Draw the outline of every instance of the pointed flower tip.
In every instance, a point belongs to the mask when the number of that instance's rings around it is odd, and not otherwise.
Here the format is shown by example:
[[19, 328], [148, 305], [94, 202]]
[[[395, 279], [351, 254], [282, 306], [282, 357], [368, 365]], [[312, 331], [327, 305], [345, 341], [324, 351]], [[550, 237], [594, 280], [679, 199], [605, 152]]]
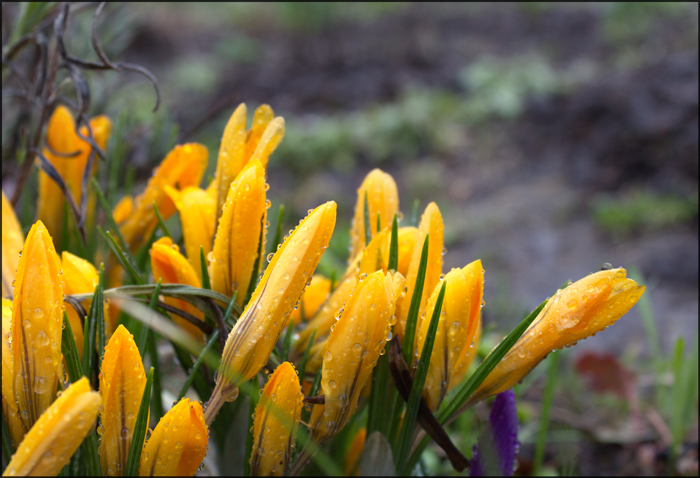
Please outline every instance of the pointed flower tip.
[[5, 471], [5, 476], [34, 475], [56, 476], [68, 462], [78, 447], [91, 430], [101, 406], [101, 399], [99, 393], [91, 391], [87, 378], [83, 377], [65, 390], [40, 417], [36, 424], [29, 431], [13, 456]]
[[365, 214], [368, 213], [370, 235], [374, 236], [377, 232], [377, 218], [379, 214], [380, 224], [380, 230], [391, 226], [394, 216], [399, 210], [398, 189], [392, 176], [379, 169], [373, 169], [364, 179], [357, 191], [357, 197], [351, 234], [351, 249], [350, 258], [355, 257], [366, 245], [366, 235]]
[[139, 476], [193, 476], [197, 471], [206, 455], [208, 444], [208, 429], [205, 423], [202, 408], [200, 403], [183, 398], [162, 417], [145, 445], [141, 455], [139, 471]]
[[292, 455], [295, 443], [297, 430], [303, 404], [303, 396], [296, 371], [291, 363], [285, 362], [278, 366], [270, 377], [262, 392], [261, 398], [256, 407], [254, 421], [253, 437], [254, 441], [250, 458], [251, 476], [283, 476], [287, 471]]
[[628, 312], [643, 294], [645, 287], [637, 284], [634, 280], [626, 278], [626, 270], [621, 268], [596, 272], [558, 291], [551, 299], [514, 346], [490, 374], [475, 393], [468, 401], [472, 404], [511, 387], [519, 381], [551, 351], [570, 346], [607, 328]]

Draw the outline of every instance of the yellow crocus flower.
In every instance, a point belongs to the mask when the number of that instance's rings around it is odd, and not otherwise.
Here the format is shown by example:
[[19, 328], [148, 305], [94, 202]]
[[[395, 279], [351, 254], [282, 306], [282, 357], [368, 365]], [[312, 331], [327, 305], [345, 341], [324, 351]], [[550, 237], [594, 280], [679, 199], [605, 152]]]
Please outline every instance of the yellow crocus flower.
[[6, 377], [2, 382], [2, 412], [7, 422], [13, 446], [17, 447], [26, 433], [26, 429], [19, 416], [18, 406], [14, 394], [14, 363], [10, 338], [11, 334], [12, 310], [12, 301], [4, 298], [2, 300], [2, 377]]
[[[193, 267], [179, 251], [178, 246], [168, 237], [163, 237], [152, 244], [150, 251], [154, 281], [162, 280], [162, 284], [174, 283], [187, 285], [198, 288], [203, 287]], [[204, 314], [197, 308], [185, 301], [166, 296], [165, 302], [194, 316], [204, 321]], [[203, 341], [204, 337], [202, 330], [179, 316], [171, 314], [172, 320], [198, 340]]]
[[253, 434], [253, 443], [250, 461], [250, 476], [282, 476], [286, 474], [292, 455], [303, 404], [303, 396], [296, 371], [290, 362], [282, 362], [270, 376], [255, 410]]
[[2, 476], [56, 476], [68, 462], [78, 447], [89, 433], [94, 423], [101, 405], [101, 399], [99, 393], [91, 391], [88, 379], [84, 377], [68, 387], [39, 418], [27, 434], [10, 461]]
[[310, 419], [311, 437], [320, 445], [336, 434], [349, 420], [355, 410], [360, 393], [368, 379], [382, 351], [387, 340], [391, 338], [391, 327], [395, 321], [394, 312], [397, 299], [405, 284], [405, 279], [398, 273], [386, 273], [382, 271], [377, 271], [361, 279], [332, 330], [323, 357], [321, 385], [326, 402], [322, 405], [314, 405]]
[[399, 249], [398, 252], [398, 270], [402, 275], [406, 276], [408, 273], [416, 243], [418, 236], [418, 228], [409, 226], [399, 228], [398, 233], [399, 233], [398, 242]]
[[463, 356], [459, 359], [453, 372], [452, 377], [448, 386], [448, 392], [460, 384], [468, 372], [470, 366], [478, 354], [479, 345], [482, 333], [482, 325], [481, 316], [479, 316], [473, 341], [473, 347], [471, 347], [470, 352]]
[[628, 311], [640, 299], [646, 287], [638, 285], [634, 280], [626, 278], [626, 269], [619, 268], [593, 273], [561, 290], [555, 294], [516, 343], [493, 370], [470, 398], [465, 406], [470, 406], [490, 396], [500, 393], [516, 384], [553, 350], [572, 345], [610, 326]]
[[206, 411], [207, 423], [211, 423], [223, 400], [234, 400], [238, 393], [238, 385], [254, 377], [266, 363], [291, 313], [313, 273], [330, 240], [336, 221], [336, 202], [330, 201], [313, 210], [285, 240], [272, 259], [246, 307], [229, 335], [223, 352], [216, 385]]
[[358, 466], [360, 457], [362, 453], [366, 439], [366, 428], [362, 427], [355, 435], [347, 449], [345, 454], [345, 458], [343, 470], [346, 476], [357, 476], [359, 472]]
[[444, 227], [442, 218], [438, 206], [432, 201], [426, 208], [422, 216], [416, 236], [412, 255], [406, 278], [407, 292], [397, 303], [397, 314], [398, 320], [396, 330], [402, 339], [413, 293], [415, 287], [422, 250], [426, 235], [429, 234], [429, 243], [427, 265], [425, 279], [419, 312], [419, 317], [421, 316], [428, 298], [439, 282], [442, 266]]
[[142, 360], [132, 336], [123, 325], [119, 325], [106, 346], [99, 376], [99, 387], [102, 398], [103, 408], [100, 414], [100, 426], [97, 433], [101, 435], [100, 458], [103, 476], [123, 476], [138, 412], [147, 380], [144, 370]]
[[[64, 282], [64, 293], [67, 295], [90, 293], [94, 292], [99, 280], [99, 274], [93, 265], [89, 262], [68, 252], [64, 251], [61, 256]], [[69, 319], [78, 351], [82, 359], [84, 333], [81, 321], [75, 309], [71, 305], [66, 305], [65, 309]], [[109, 313], [109, 306], [106, 300], [104, 304], [105, 328], [105, 333], [107, 340], [111, 336], [114, 326]], [[90, 310], [92, 299], [82, 301], [86, 311]]]
[[192, 476], [196, 473], [206, 454], [208, 445], [208, 430], [204, 420], [203, 412], [200, 403], [183, 398], [162, 417], [145, 445], [141, 455], [139, 471], [139, 476]]
[[[81, 203], [82, 189], [82, 176], [92, 149], [90, 145], [76, 134], [76, 126], [72, 113], [64, 105], [59, 105], [52, 114], [47, 125], [46, 140], [49, 148], [44, 149], [43, 153], [61, 176], [72, 193], [77, 204]], [[65, 211], [65, 199], [58, 185], [43, 172], [39, 170], [39, 191], [37, 207], [38, 217], [46, 226], [52, 236], [56, 238], [61, 237]], [[105, 116], [99, 116], [90, 120], [90, 124], [95, 142], [104, 151], [112, 127], [111, 120]], [[80, 134], [87, 137], [89, 133], [87, 127], [83, 126], [79, 130]], [[58, 154], [70, 155], [74, 153], [79, 153], [75, 156], [65, 157]], [[96, 160], [93, 164], [93, 174], [97, 164]]]
[[216, 189], [217, 195], [217, 214], [221, 214], [221, 210], [228, 197], [230, 185], [250, 160], [257, 159], [265, 170], [269, 157], [279, 144], [284, 136], [285, 126], [283, 117], [274, 117], [273, 109], [264, 103], [255, 111], [251, 129], [247, 130], [247, 111], [245, 103], [241, 103], [236, 109], [230, 118], [224, 130], [221, 142], [218, 158], [216, 176], [210, 187]]
[[61, 275], [60, 262], [47, 229], [41, 221], [37, 221], [29, 231], [23, 249], [23, 254], [19, 261], [13, 299], [11, 330], [11, 343], [14, 367], [14, 393], [25, 429], [29, 430], [54, 400], [59, 376], [63, 375], [61, 370], [62, 358], [61, 348], [63, 292], [63, 281]]
[[369, 215], [369, 228], [372, 238], [377, 232], [377, 214], [380, 214], [380, 231], [392, 224], [394, 215], [399, 209], [399, 202], [397, 186], [392, 176], [379, 169], [373, 169], [365, 178], [357, 191], [357, 198], [351, 232], [351, 244], [350, 261], [366, 246], [365, 223], [365, 198], [367, 200]]
[[300, 324], [302, 320], [301, 314], [303, 309], [304, 315], [304, 321], [308, 322], [310, 318], [314, 316], [321, 306], [325, 303], [329, 296], [331, 283], [329, 279], [321, 275], [316, 274], [312, 278], [310, 283], [301, 297], [299, 307], [292, 312], [291, 316], [295, 324]]
[[[231, 298], [237, 290], [237, 303], [242, 306], [245, 301], [257, 257], [264, 248], [264, 235], [262, 247], [260, 243], [260, 234], [266, 223], [265, 174], [264, 169], [258, 160], [252, 160], [243, 169], [231, 185], [217, 229], [213, 250], [213, 258], [210, 264], [210, 275], [212, 289]], [[256, 278], [259, 271], [255, 271]]]
[[[433, 410], [437, 409], [447, 393], [456, 383], [455, 374], [460, 375], [468, 361], [465, 357], [476, 354], [473, 344], [481, 313], [481, 304], [483, 297], [483, 268], [480, 260], [476, 260], [462, 269], [455, 268], [445, 276], [446, 289], [423, 393], [427, 406]], [[420, 358], [435, 306], [442, 284], [438, 283], [428, 301], [426, 308], [417, 325], [417, 330], [415, 350], [416, 362]]]
[[200, 245], [203, 249], [205, 259], [212, 249], [212, 242], [214, 235], [214, 228], [216, 201], [202, 189], [193, 186], [185, 188], [181, 191], [166, 185], [165, 190], [172, 200], [179, 211], [185, 248], [188, 259], [200, 281], [202, 272], [200, 258]]
[[[195, 143], [181, 144], [172, 150], [155, 170], [143, 193], [133, 200], [130, 213], [119, 225], [122, 236], [130, 249], [135, 252], [145, 243], [156, 226], [157, 220], [153, 206], [154, 201], [163, 219], [169, 218], [176, 210], [175, 204], [165, 190], [165, 186], [176, 186], [180, 189], [199, 185], [207, 165], [208, 151], [203, 145]], [[117, 206], [123, 208], [128, 208], [128, 202]]]
[[3, 190], [2, 195], [2, 298], [8, 298], [12, 297], [13, 289], [13, 285], [19, 261], [20, 252], [24, 243], [23, 233], [12, 206], [6, 197]]

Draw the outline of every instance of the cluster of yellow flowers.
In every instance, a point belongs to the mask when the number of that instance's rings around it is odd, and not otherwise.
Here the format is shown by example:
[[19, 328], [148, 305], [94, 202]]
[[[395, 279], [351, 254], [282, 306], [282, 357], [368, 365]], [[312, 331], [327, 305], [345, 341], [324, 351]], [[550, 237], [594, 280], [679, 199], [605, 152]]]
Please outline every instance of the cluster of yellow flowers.
[[[337, 434], [351, 419], [387, 342], [396, 336], [404, 344], [410, 307], [427, 238], [427, 258], [412, 353], [414, 366], [419, 361], [441, 288], [445, 290], [422, 399], [435, 412], [449, 391], [461, 382], [474, 359], [481, 334], [484, 270], [479, 260], [443, 275], [443, 221], [437, 204], [429, 203], [416, 227], [399, 227], [396, 269], [389, 266], [393, 218], [400, 213], [397, 186], [391, 176], [377, 169], [369, 173], [359, 188], [352, 227], [349, 266], [336, 285], [314, 272], [331, 238], [336, 220], [336, 204], [332, 200], [311, 210], [275, 251], [257, 284], [250, 285], [262, 271], [268, 208], [266, 174], [268, 159], [284, 136], [284, 120], [265, 104], [255, 111], [252, 126], [248, 129], [246, 106], [237, 107], [224, 131], [214, 180], [205, 190], [199, 187], [207, 162], [207, 148], [198, 144], [179, 145], [167, 155], [139, 197], [124, 197], [112, 212], [125, 246], [134, 252], [146, 245], [158, 223], [157, 212], [165, 219], [179, 212], [186, 257], [168, 236], [149, 245], [153, 280], [202, 288], [204, 272], [209, 276], [212, 289], [244, 307], [224, 345], [214, 390], [205, 407], [184, 397], [163, 416], [143, 446], [139, 469], [141, 475], [194, 475], [207, 452], [210, 426], [225, 402], [237, 399], [239, 386], [259, 375], [292, 319], [298, 335], [287, 362], [281, 362], [270, 376], [255, 411], [252, 452], [250, 458], [251, 474], [280, 475], [288, 471], [304, 405], [313, 378], [320, 372], [321, 399], [314, 402], [307, 425], [310, 437], [318, 446]], [[3, 290], [2, 406], [16, 451], [4, 474], [57, 474], [90, 432], [99, 413], [100, 459], [103, 475], [123, 475], [146, 380], [142, 358], [130, 332], [117, 322], [118, 308], [113, 305], [104, 313], [107, 342], [98, 376], [99, 392], [91, 391], [87, 377], [66, 386], [61, 349], [63, 314], [65, 309], [79, 354], [83, 352], [83, 320], [71, 306], [64, 307], [64, 296], [95, 291], [99, 275], [92, 263], [64, 251], [59, 259], [50, 235], [58, 237], [64, 224], [61, 192], [42, 174], [38, 202], [39, 219], [24, 238], [14, 212], [3, 194], [2, 262]], [[597, 272], [557, 292], [510, 351], [470, 398], [467, 406], [512, 387], [552, 350], [569, 345], [609, 326], [629, 310], [644, 292], [621, 268]], [[89, 146], [77, 136], [70, 112], [59, 106], [49, 122], [46, 154], [77, 197]], [[98, 145], [104, 146], [110, 133], [110, 120], [100, 117], [90, 122]], [[207, 337], [200, 328], [172, 313], [172, 320], [202, 344]], [[177, 298], [164, 298], [165, 303], [204, 321], [204, 312]], [[112, 286], [120, 286], [122, 271], [116, 263], [108, 262], [106, 273]], [[364, 431], [356, 436], [353, 462], [357, 460], [364, 437]], [[308, 358], [300, 379], [295, 368], [306, 354]], [[79, 150], [78, 159], [64, 155]]]

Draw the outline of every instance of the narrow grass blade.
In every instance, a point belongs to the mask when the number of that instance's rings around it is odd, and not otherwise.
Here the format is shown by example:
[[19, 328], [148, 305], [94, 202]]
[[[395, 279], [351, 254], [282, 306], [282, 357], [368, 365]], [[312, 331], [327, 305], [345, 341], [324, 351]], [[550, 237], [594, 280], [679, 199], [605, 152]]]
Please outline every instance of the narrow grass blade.
[[305, 375], [305, 371], [311, 348], [311, 344], [313, 344], [315, 339], [316, 334], [319, 328], [315, 328], [312, 333], [310, 337], [309, 344], [304, 352], [300, 366], [299, 371], [300, 383], [303, 387], [303, 383]]
[[[672, 419], [671, 428], [673, 439], [672, 453], [676, 458], [680, 453], [683, 440], [694, 422], [698, 412], [696, 406], [698, 394], [698, 336], [696, 331], [694, 344], [690, 357], [683, 360], [679, 373], [674, 379], [674, 388], [677, 405], [674, 409]], [[676, 380], [679, 386], [675, 386]]]
[[418, 217], [420, 200], [416, 199], [415, 198], [412, 208], [409, 225], [415, 227], [418, 225]]
[[[523, 320], [489, 355], [449, 403], [443, 407], [437, 418], [440, 424], [443, 425], [466, 403], [469, 398], [495, 367], [523, 334], [545, 306], [549, 299], [546, 299]], [[428, 438], [426, 436], [415, 449], [410, 458], [402, 470], [412, 470], [415, 466], [419, 459], [428, 442]]]
[[224, 322], [228, 325], [232, 327], [238, 321], [234, 318], [229, 325], [229, 318], [232, 318], [232, 312], [236, 306], [236, 302], [238, 291], [235, 291], [232, 298], [230, 300], [224, 314]]
[[369, 245], [372, 236], [371, 232], [369, 212], [368, 199], [368, 194], [365, 190], [364, 207], [364, 215], [365, 237], [365, 245]]
[[331, 295], [334, 291], [336, 287], [337, 283], [336, 272], [334, 268], [331, 272], [330, 281], [330, 293]]
[[105, 339], [105, 328], [104, 305], [103, 297], [104, 285], [104, 267], [102, 263], [100, 265], [98, 280], [98, 285], [95, 292], [91, 306], [91, 312], [93, 307], [96, 307], [97, 342], [98, 347], [97, 349], [98, 369], [101, 370], [102, 360], [106, 344]]
[[294, 319], [290, 318], [286, 333], [283, 342], [283, 349], [281, 355], [282, 361], [287, 361], [291, 347], [292, 342], [292, 338], [294, 326]]
[[254, 426], [254, 417], [253, 417], [257, 403], [259, 385], [258, 376], [257, 374], [250, 382], [252, 392], [249, 396], [249, 404], [248, 425], [246, 437], [244, 459], [244, 476], [250, 476], [250, 464], [249, 460], [252, 450], [254, 438], [253, 434]]
[[129, 250], [121, 234], [120, 230], [113, 217], [111, 208], [102, 191], [96, 178], [92, 177], [91, 182], [92, 186], [96, 193], [99, 202], [105, 214], [105, 216], [109, 230], [114, 231], [114, 234], [118, 240], [123, 250]]
[[83, 355], [82, 360], [82, 368], [84, 375], [90, 379], [94, 389], [98, 388], [96, 383], [93, 379], [93, 369], [96, 346], [96, 342], [98, 315], [98, 310], [103, 308], [102, 300], [97, 300], [102, 298], [101, 287], [101, 283], [98, 281], [93, 297], [89, 313], [85, 322], [84, 327]]
[[316, 376], [310, 390], [310, 395], [308, 396], [316, 396], [320, 388], [322, 373], [319, 371]]
[[201, 270], [202, 284], [202, 288], [207, 289], [211, 289], [210, 279], [207, 266], [207, 260], [204, 253], [203, 246], [200, 245], [200, 262]]
[[429, 243], [429, 234], [426, 235], [421, 255], [415, 286], [411, 300], [406, 322], [403, 342], [402, 347], [402, 352], [407, 365], [411, 368], [413, 356], [413, 347], [416, 327], [425, 280], [427, 266]]
[[390, 242], [390, 247], [388, 263], [388, 270], [392, 270], [396, 271], [398, 266], [398, 218], [396, 213], [393, 218], [391, 235]]
[[140, 273], [136, 269], [135, 263], [124, 250], [117, 243], [110, 231], [104, 232], [98, 225], [97, 229], [120, 264], [129, 274], [134, 282], [142, 286], [145, 282]]
[[258, 244], [257, 248], [258, 252], [258, 255], [255, 261], [249, 284], [248, 290], [246, 294], [245, 303], [247, 303], [252, 295], [257, 285], [263, 253], [264, 253], [263, 249], [264, 229], [265, 231], [264, 222], [265, 217], [264, 214], [261, 218], [261, 226]]
[[386, 434], [385, 422], [387, 422], [388, 414], [386, 408], [387, 407], [390, 378], [388, 358], [388, 354], [385, 353], [378, 358], [377, 364], [372, 373], [372, 386], [369, 400], [367, 430], [367, 437], [376, 431]]
[[155, 201], [153, 201], [152, 204], [155, 213], [157, 218], [157, 222], [158, 226], [164, 234], [166, 236], [172, 240], [173, 238], [164, 221], [161, 214], [160, 213]]
[[377, 216], [376, 231], [377, 233], [381, 232], [381, 213], [379, 212], [377, 212]]
[[216, 342], [218, 338], [218, 330], [215, 330], [209, 338], [204, 348], [193, 365], [190, 369], [186, 380], [178, 396], [177, 401], [178, 401], [184, 397], [192, 384], [203, 361], [205, 355], [211, 350], [213, 346]]
[[154, 370], [151, 366], [147, 378], [147, 382], [143, 394], [141, 403], [134, 427], [130, 449], [128, 455], [126, 468], [124, 471], [124, 476], [137, 476], [139, 467], [141, 454], [148, 423], [148, 415]]
[[274, 238], [271, 244], [270, 252], [274, 254], [277, 250], [278, 246], [282, 241], [282, 234], [283, 220], [285, 208], [284, 204], [280, 204], [278, 212], [277, 221]]
[[64, 324], [62, 332], [61, 350], [66, 362], [68, 375], [73, 384], [83, 376], [83, 371], [82, 366], [75, 342], [70, 322], [65, 311], [63, 313], [63, 322]]
[[442, 306], [446, 289], [446, 283], [444, 280], [437, 298], [420, 358], [416, 370], [403, 421], [399, 435], [396, 457], [397, 468], [407, 460], [414, 433], [417, 415], [428, 370], [438, 325], [442, 310]]
[[549, 365], [546, 385], [542, 402], [542, 406], [540, 420], [540, 427], [537, 438], [533, 462], [533, 470], [537, 475], [542, 473], [542, 467], [547, 439], [547, 434], [549, 426], [549, 418], [555, 389], [557, 381], [557, 370], [560, 354], [555, 350], [550, 354]]
[[154, 370], [153, 381], [153, 391], [151, 403], [152, 413], [153, 417], [156, 423], [164, 414], [164, 408], [162, 402], [162, 393], [160, 367], [158, 360], [157, 347], [155, 333], [151, 332], [147, 334], [148, 340], [148, 351], [151, 358], [152, 370]]

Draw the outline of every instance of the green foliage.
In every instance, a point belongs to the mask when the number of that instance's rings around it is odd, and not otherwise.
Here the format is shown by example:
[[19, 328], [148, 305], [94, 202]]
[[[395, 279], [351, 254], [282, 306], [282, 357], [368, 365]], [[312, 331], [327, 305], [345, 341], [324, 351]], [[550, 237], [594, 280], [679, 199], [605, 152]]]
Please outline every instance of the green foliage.
[[680, 196], [660, 194], [650, 190], [634, 190], [619, 197], [601, 196], [595, 198], [592, 204], [592, 213], [597, 226], [606, 232], [619, 236], [625, 237], [637, 232], [654, 232], [685, 223], [698, 216], [698, 194], [697, 189], [693, 195], [684, 197]]

